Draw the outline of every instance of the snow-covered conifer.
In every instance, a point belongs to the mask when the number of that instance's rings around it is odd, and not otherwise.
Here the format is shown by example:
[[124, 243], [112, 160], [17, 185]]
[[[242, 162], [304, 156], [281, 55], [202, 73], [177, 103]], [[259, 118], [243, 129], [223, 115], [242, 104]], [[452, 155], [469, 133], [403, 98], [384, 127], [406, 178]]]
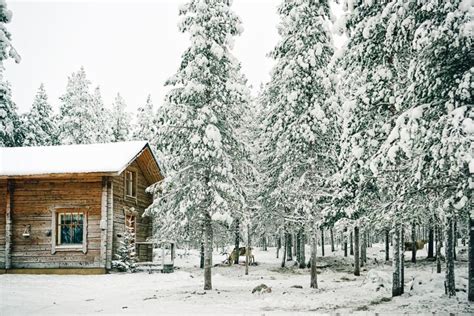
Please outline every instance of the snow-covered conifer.
[[101, 91], [98, 85], [94, 90], [92, 97], [92, 109], [94, 114], [94, 118], [96, 131], [95, 130], [96, 137], [95, 142], [99, 143], [103, 143], [110, 142], [112, 138], [111, 123], [111, 115], [109, 110], [105, 106], [102, 98]]
[[54, 120], [53, 111], [51, 105], [49, 104], [47, 95], [43, 84], [41, 84], [34, 99], [32, 107], [26, 117], [23, 125], [24, 135], [24, 139], [23, 146], [45, 146], [57, 144], [57, 129]]
[[93, 108], [92, 98], [89, 90], [90, 82], [87, 77], [83, 66], [79, 71], [69, 76], [65, 94], [60, 97], [61, 103], [59, 111], [58, 123], [59, 135], [59, 140], [61, 144], [87, 144], [96, 142], [97, 133], [96, 128], [95, 112]]
[[124, 272], [136, 272], [137, 266], [137, 259], [135, 243], [135, 234], [132, 227], [126, 227], [124, 232], [119, 242], [119, 246], [115, 255], [115, 260], [112, 261], [112, 266], [119, 271]]
[[114, 142], [124, 141], [129, 140], [130, 136], [131, 128], [131, 118], [130, 114], [126, 110], [126, 104], [122, 96], [118, 93], [113, 103], [110, 118], [109, 118], [111, 122], [112, 140]]
[[185, 228], [192, 224], [194, 229], [203, 229], [205, 246], [204, 289], [212, 289], [211, 275], [213, 234], [212, 219], [231, 222], [236, 212], [241, 212], [245, 202], [242, 185], [236, 176], [237, 165], [242, 154], [242, 145], [237, 133], [235, 120], [231, 117], [241, 109], [235, 106], [235, 95], [240, 94], [240, 88], [235, 85], [236, 62], [230, 52], [234, 36], [242, 32], [240, 20], [230, 8], [230, 0], [190, 0], [179, 10], [183, 18], [179, 29], [190, 34], [191, 46], [184, 52], [179, 70], [166, 84], [172, 87], [158, 116], [157, 146], [164, 161], [166, 176], [164, 182], [155, 186], [158, 197], [150, 208], [150, 212], [156, 214], [156, 218], [173, 218], [174, 225], [163, 228], [173, 235], [185, 233]]
[[[282, 39], [271, 54], [277, 62], [272, 72], [272, 77], [262, 96], [266, 118], [263, 122], [263, 142], [266, 180], [264, 192], [266, 203], [262, 210], [269, 212], [283, 225], [286, 233], [291, 227], [292, 223], [309, 224], [313, 228], [321, 222], [320, 213], [328, 193], [323, 189], [326, 179], [336, 171], [334, 161], [337, 157], [335, 150], [336, 141], [335, 134], [336, 130], [331, 113], [331, 106], [328, 102], [332, 85], [327, 69], [334, 51], [329, 26], [329, 1], [283, 1], [279, 8], [281, 19], [279, 30]], [[317, 287], [315, 273], [311, 280], [311, 287]], [[312, 230], [313, 246], [315, 246], [316, 232]], [[321, 189], [317, 195], [315, 188]]]
[[145, 140], [151, 142], [154, 138], [156, 131], [154, 111], [153, 107], [153, 103], [151, 99], [151, 95], [148, 95], [145, 105], [138, 107], [137, 111], [137, 115], [133, 133], [133, 138], [137, 140]]
[[6, 27], [6, 23], [10, 23], [12, 16], [12, 12], [7, 7], [5, 0], [1, 0], [0, 3], [0, 146], [8, 146], [8, 147], [21, 145], [22, 139], [20, 129], [20, 120], [18, 115], [16, 106], [11, 97], [11, 87], [9, 83], [4, 80], [4, 68], [3, 61], [9, 58], [13, 58], [18, 64], [20, 61], [20, 57], [14, 48], [11, 43], [11, 34]]

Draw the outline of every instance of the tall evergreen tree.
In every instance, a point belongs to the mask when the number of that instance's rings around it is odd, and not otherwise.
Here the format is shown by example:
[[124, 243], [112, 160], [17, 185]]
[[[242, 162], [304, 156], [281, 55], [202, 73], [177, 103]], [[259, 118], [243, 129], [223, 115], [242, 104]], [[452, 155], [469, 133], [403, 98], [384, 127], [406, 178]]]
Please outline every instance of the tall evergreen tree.
[[47, 95], [43, 84], [41, 84], [35, 97], [32, 107], [26, 117], [23, 125], [24, 135], [24, 139], [23, 146], [44, 146], [57, 144], [57, 129], [54, 120], [53, 111], [51, 105], [49, 104]]
[[[397, 115], [388, 139], [381, 147], [380, 161], [404, 166], [414, 177], [397, 179], [396, 184], [403, 188], [398, 194], [407, 198], [401, 199], [406, 206], [411, 204], [408, 198], [416, 198], [422, 193], [429, 202], [431, 212], [430, 217], [445, 224], [446, 236], [446, 289], [449, 296], [455, 296], [454, 268], [453, 229], [455, 218], [466, 216], [470, 207], [468, 201], [472, 198], [472, 177], [469, 167], [473, 160], [474, 116], [472, 91], [474, 70], [472, 20], [474, 16], [473, 2], [457, 0], [444, 3], [435, 1], [423, 2], [404, 6], [405, 12], [411, 15], [412, 25], [411, 34], [413, 53], [408, 67], [407, 78], [409, 84], [399, 100], [405, 106]], [[469, 281], [474, 284], [474, 277]]]
[[9, 58], [13, 58], [17, 64], [20, 62], [20, 57], [14, 48], [11, 43], [11, 34], [6, 27], [6, 23], [11, 22], [12, 12], [8, 9], [5, 1], [0, 1], [0, 146], [5, 146], [9, 147], [21, 145], [22, 141], [20, 130], [20, 120], [18, 115], [16, 106], [11, 97], [11, 87], [9, 83], [4, 80], [4, 70], [5, 72], [3, 61]]
[[156, 130], [155, 119], [153, 105], [151, 98], [151, 95], [148, 95], [145, 105], [138, 107], [137, 111], [137, 115], [133, 133], [133, 138], [137, 140], [145, 140], [151, 142], [155, 136]]
[[89, 87], [91, 83], [87, 78], [84, 67], [81, 67], [79, 71], [71, 75], [68, 80], [65, 94], [60, 97], [61, 102], [58, 121], [59, 137], [60, 143], [65, 144], [87, 144], [96, 142], [97, 134], [96, 126], [97, 122]]
[[[321, 214], [329, 194], [325, 181], [336, 171], [335, 164], [337, 157], [335, 150], [337, 143], [334, 116], [334, 110], [328, 100], [331, 94], [332, 84], [327, 71], [329, 63], [334, 52], [332, 40], [328, 25], [329, 9], [329, 1], [307, 1], [285, 0], [279, 8], [281, 19], [279, 30], [282, 39], [271, 54], [277, 62], [272, 72], [272, 77], [263, 94], [263, 103], [268, 116], [263, 123], [266, 173], [268, 177], [264, 192], [267, 202], [265, 209], [278, 216], [286, 232], [292, 223], [299, 222], [299, 226], [308, 224], [312, 229], [321, 224]], [[312, 245], [316, 246], [316, 230], [311, 229]], [[310, 287], [317, 287], [316, 275], [312, 274]], [[314, 255], [311, 263], [316, 264]]]
[[117, 142], [129, 140], [131, 132], [131, 119], [130, 115], [126, 110], [126, 104], [124, 100], [118, 92], [113, 104], [110, 117], [111, 123], [112, 141]]
[[112, 138], [111, 122], [110, 120], [111, 114], [109, 110], [105, 106], [102, 98], [101, 91], [98, 85], [94, 90], [92, 97], [92, 107], [94, 114], [94, 119], [96, 123], [95, 125], [96, 143], [103, 143], [110, 142]]
[[183, 19], [180, 25], [180, 31], [189, 33], [192, 45], [184, 52], [178, 72], [166, 83], [172, 87], [166, 98], [165, 103], [159, 112], [157, 146], [164, 160], [167, 176], [164, 181], [156, 186], [156, 192], [159, 196], [149, 210], [158, 217], [172, 217], [174, 225], [164, 228], [171, 234], [183, 233], [190, 222], [204, 230], [205, 255], [204, 270], [204, 290], [212, 289], [211, 271], [212, 265], [213, 219], [232, 221], [237, 212], [242, 212], [245, 201], [242, 185], [236, 176], [239, 160], [243, 155], [243, 147], [237, 133], [235, 119], [241, 108], [236, 105], [235, 96], [241, 94], [241, 85], [235, 84], [236, 73], [236, 61], [230, 53], [233, 37], [242, 32], [240, 20], [230, 8], [230, 0], [190, 0], [180, 10]]

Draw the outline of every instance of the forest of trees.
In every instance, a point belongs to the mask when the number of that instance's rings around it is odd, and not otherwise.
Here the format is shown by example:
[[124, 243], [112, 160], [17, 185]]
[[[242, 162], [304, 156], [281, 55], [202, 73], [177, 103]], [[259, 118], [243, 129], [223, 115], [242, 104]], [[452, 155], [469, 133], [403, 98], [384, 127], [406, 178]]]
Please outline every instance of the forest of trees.
[[87, 78], [85, 70], [82, 66], [78, 72], [72, 73], [68, 79], [65, 93], [60, 97], [58, 114], [54, 112], [48, 98], [44, 84], [39, 87], [29, 111], [23, 114], [18, 114], [16, 106], [11, 97], [10, 87], [8, 83], [3, 83], [6, 91], [3, 97], [6, 114], [6, 118], [1, 122], [9, 125], [5, 129], [6, 133], [0, 134], [0, 145], [9, 147], [20, 146], [39, 146], [100, 143], [133, 140], [142, 140], [151, 141], [155, 132], [155, 126], [156, 116], [150, 95], [146, 100], [145, 105], [139, 107], [134, 121], [131, 113], [127, 112], [125, 101], [118, 92], [110, 108], [105, 106], [101, 94], [100, 87], [91, 88], [91, 83]]
[[[3, 79], [3, 65], [0, 74], [0, 146], [21, 146], [84, 143], [145, 139], [151, 142], [164, 168], [166, 178], [148, 189], [157, 196], [146, 214], [154, 216], [157, 234], [184, 243], [198, 239], [203, 246], [205, 289], [212, 289], [212, 249], [215, 244], [239, 242], [244, 234], [248, 242], [271, 242], [282, 248], [282, 265], [296, 252], [296, 260], [300, 268], [311, 266], [310, 287], [318, 288], [316, 265], [319, 245], [324, 237], [342, 241], [346, 256], [354, 255], [354, 274], [359, 275], [361, 266], [366, 264], [366, 248], [374, 241], [386, 242], [386, 259], [393, 262], [393, 297], [404, 292], [404, 242], [428, 238], [428, 257], [436, 257], [438, 273], [444, 260], [446, 295], [456, 296], [454, 267], [458, 239], [469, 241], [469, 300], [474, 301], [474, 219], [472, 199], [474, 184], [474, 107], [473, 92], [474, 60], [472, 20], [474, 9], [470, 0], [432, 1], [342, 1], [345, 11], [337, 20], [331, 15], [330, 0], [282, 0], [278, 8], [280, 40], [270, 54], [274, 61], [270, 81], [253, 97], [238, 60], [232, 54], [234, 38], [243, 31], [242, 22], [232, 9], [230, 0], [189, 0], [180, 10], [180, 31], [189, 34], [190, 44], [183, 54], [178, 71], [167, 81], [168, 93], [155, 114], [150, 97], [139, 107], [134, 126], [122, 97], [118, 93], [111, 110], [103, 105], [99, 87], [92, 91], [83, 68], [69, 77], [57, 115], [51, 108], [43, 84], [39, 89], [29, 113], [18, 116], [9, 85]], [[0, 5], [1, 32], [0, 59], [20, 58], [10, 43], [11, 37], [5, 26], [11, 15], [4, 5]], [[334, 46], [334, 33], [344, 34], [348, 41], [341, 50]], [[304, 253], [304, 244], [311, 245], [310, 260]], [[443, 243], [445, 252], [439, 253]]]
[[[456, 296], [454, 268], [457, 239], [468, 240], [474, 218], [471, 214], [474, 165], [472, 143], [474, 136], [472, 22], [473, 9], [469, 1], [354, 1], [345, 3], [345, 14], [336, 21], [331, 20], [330, 1], [283, 1], [279, 7], [280, 22], [278, 29], [281, 39], [271, 53], [275, 63], [270, 80], [255, 99], [250, 97], [238, 60], [231, 54], [233, 37], [241, 33], [241, 22], [232, 10], [230, 1], [207, 1], [191, 0], [182, 8], [180, 30], [190, 35], [191, 45], [184, 53], [179, 70], [167, 83], [171, 89], [158, 113], [157, 130], [154, 142], [165, 167], [166, 179], [150, 189], [158, 196], [148, 213], [155, 215], [159, 233], [179, 241], [202, 240], [204, 248], [205, 289], [211, 289], [212, 245], [235, 241], [238, 248], [239, 234], [251, 236], [259, 242], [264, 239], [283, 246], [282, 266], [297, 247], [296, 259], [302, 268], [307, 266], [304, 245], [311, 244], [311, 287], [318, 287], [316, 269], [317, 246], [329, 231], [334, 246], [334, 235], [342, 237], [346, 248], [349, 241], [354, 257], [354, 275], [360, 275], [360, 266], [366, 264], [366, 247], [374, 240], [386, 242], [387, 250], [391, 243], [393, 258], [387, 253], [386, 260], [393, 260], [393, 296], [403, 294], [404, 266], [404, 241], [429, 238], [430, 255], [446, 261], [446, 291], [449, 296]], [[333, 30], [348, 36], [348, 42], [342, 49], [336, 50], [333, 43]], [[474, 300], [474, 271], [470, 271], [469, 299]], [[432, 250], [435, 238], [439, 248], [444, 242], [445, 254]], [[470, 250], [471, 267], [474, 253]]]

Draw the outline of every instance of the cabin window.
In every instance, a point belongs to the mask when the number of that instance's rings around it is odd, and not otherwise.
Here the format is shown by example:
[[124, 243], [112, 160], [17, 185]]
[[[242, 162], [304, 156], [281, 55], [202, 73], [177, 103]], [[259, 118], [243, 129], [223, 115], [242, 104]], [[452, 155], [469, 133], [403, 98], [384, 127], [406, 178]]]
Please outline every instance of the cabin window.
[[56, 233], [57, 239], [57, 245], [82, 245], [83, 241], [84, 231], [84, 212], [72, 212], [61, 212], [57, 213], [57, 229]]
[[135, 171], [126, 171], [125, 176], [126, 174], [125, 184], [126, 196], [132, 197], [136, 197], [137, 195], [137, 175]]

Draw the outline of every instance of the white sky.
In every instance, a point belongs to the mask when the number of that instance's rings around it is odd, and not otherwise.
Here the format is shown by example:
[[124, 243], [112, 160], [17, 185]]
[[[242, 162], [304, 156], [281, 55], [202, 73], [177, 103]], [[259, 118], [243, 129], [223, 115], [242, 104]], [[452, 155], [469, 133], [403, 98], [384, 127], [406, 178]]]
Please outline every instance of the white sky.
[[[28, 111], [31, 106], [34, 96], [41, 82], [45, 84], [50, 102], [56, 110], [59, 105], [59, 97], [64, 93], [68, 76], [83, 65], [89, 78], [94, 85], [100, 85], [105, 104], [110, 106], [117, 92], [121, 93], [131, 110], [144, 103], [148, 94], [151, 93], [155, 106], [160, 105], [168, 89], [163, 86], [165, 81], [176, 72], [183, 52], [188, 44], [188, 36], [179, 32], [177, 26], [179, 20], [178, 9], [183, 0], [128, 1], [19, 1], [9, 0], [8, 5], [13, 12], [13, 21], [6, 25], [13, 37], [13, 44], [22, 57], [21, 64], [15, 64], [12, 60], [6, 63], [6, 77], [12, 85], [14, 99], [21, 112]], [[261, 82], [267, 81], [273, 62], [266, 55], [278, 41], [277, 26], [279, 20], [276, 9], [281, 0], [234, 0], [233, 8], [243, 21], [244, 34], [236, 39], [233, 53], [242, 63], [244, 72], [254, 88], [258, 88]]]
[[[29, 110], [40, 83], [44, 83], [52, 106], [57, 110], [59, 106], [59, 98], [65, 91], [68, 76], [83, 65], [93, 88], [99, 84], [106, 107], [110, 107], [117, 92], [121, 93], [128, 105], [130, 112], [146, 101], [147, 94], [151, 94], [155, 107], [160, 105], [168, 89], [163, 83], [178, 70], [182, 54], [189, 43], [187, 34], [180, 33], [177, 26], [179, 21], [178, 8], [186, 0], [52, 0], [48, 1], [38, 0], [7, 0], [9, 9], [13, 11], [13, 21], [6, 25], [13, 37], [13, 44], [22, 57], [21, 64], [15, 64], [11, 59], [5, 63], [6, 69], [5, 77], [11, 82], [13, 97], [21, 113]], [[277, 7], [281, 0], [233, 0], [233, 8], [243, 21], [244, 33], [236, 38], [233, 53], [242, 62], [243, 70], [255, 92], [261, 83], [269, 80], [269, 73], [274, 62], [267, 55], [280, 39], [276, 29], [279, 22]], [[335, 46], [341, 46], [344, 40], [341, 36], [335, 36]], [[342, 14], [340, 7], [332, 3], [335, 16]]]

